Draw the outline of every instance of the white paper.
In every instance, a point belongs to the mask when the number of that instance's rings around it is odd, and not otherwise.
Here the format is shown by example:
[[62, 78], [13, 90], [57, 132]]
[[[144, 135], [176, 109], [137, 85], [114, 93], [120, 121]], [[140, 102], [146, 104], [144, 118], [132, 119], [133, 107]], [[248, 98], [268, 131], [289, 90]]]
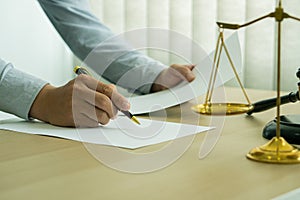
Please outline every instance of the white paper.
[[25, 121], [17, 118], [13, 119], [0, 121], [0, 129], [3, 129], [32, 134], [51, 136], [89, 143], [107, 145], [132, 149], [164, 142], [210, 130], [210, 127], [206, 127], [169, 122], [144, 119], [139, 119], [141, 125], [134, 124], [131, 120], [124, 116], [120, 116], [116, 119], [111, 121], [108, 125], [95, 128], [68, 128], [53, 126], [49, 124], [38, 121]]
[[300, 199], [300, 188], [297, 189], [292, 191], [285, 194], [284, 194], [272, 199], [273, 200], [293, 200]]
[[0, 111], [0, 120], [4, 120], [12, 118], [15, 118], [15, 116], [11, 114]]
[[[202, 62], [197, 64], [193, 71], [196, 77], [194, 81], [190, 83], [182, 84], [168, 90], [150, 94], [128, 97], [129, 102], [131, 103], [131, 107], [130, 111], [134, 114], [140, 114], [147, 113], [163, 109], [186, 102], [195, 98], [199, 97], [207, 92], [208, 84], [212, 68], [212, 62], [214, 55], [213, 51], [210, 55], [205, 58]], [[238, 73], [240, 73], [242, 67], [241, 54], [241, 50], [238, 35], [238, 33], [234, 33], [233, 35], [228, 38], [225, 42], [233, 62], [236, 68]], [[216, 79], [215, 87], [218, 87], [235, 77], [233, 73], [229, 62], [224, 52], [223, 52], [221, 56], [220, 65], [218, 76], [217, 81]]]

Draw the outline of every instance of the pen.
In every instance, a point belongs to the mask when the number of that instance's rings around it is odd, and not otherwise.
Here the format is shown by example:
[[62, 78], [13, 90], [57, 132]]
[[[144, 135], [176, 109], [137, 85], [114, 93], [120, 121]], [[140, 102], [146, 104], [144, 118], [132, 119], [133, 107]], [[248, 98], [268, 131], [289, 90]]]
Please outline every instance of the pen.
[[[84, 74], [91, 76], [92, 76], [87, 69], [84, 68], [79, 66], [76, 66], [74, 69], [74, 71], [77, 75]], [[128, 111], [119, 110], [122, 112], [122, 113], [134, 122], [140, 125], [140, 123], [136, 117]]]

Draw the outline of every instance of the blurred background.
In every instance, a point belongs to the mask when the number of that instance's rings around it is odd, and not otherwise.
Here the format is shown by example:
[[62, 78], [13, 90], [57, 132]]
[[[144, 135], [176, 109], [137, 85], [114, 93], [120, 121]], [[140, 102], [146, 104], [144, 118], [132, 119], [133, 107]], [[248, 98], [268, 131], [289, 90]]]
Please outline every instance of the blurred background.
[[[277, 0], [158, 0], [90, 0], [91, 8], [101, 21], [109, 27], [117, 34], [140, 28], [151, 27], [161, 28], [174, 31], [183, 34], [204, 48], [208, 53], [214, 50], [218, 32], [216, 21], [242, 24], [274, 11]], [[0, 11], [0, 58], [11, 62], [18, 68], [40, 77], [56, 85], [64, 84], [74, 76], [72, 70], [76, 59], [54, 28], [40, 7], [36, 0], [0, 0]], [[276, 89], [276, 24], [274, 18], [270, 18], [238, 31], [241, 40], [243, 60], [243, 71], [241, 76], [245, 88]], [[282, 52], [282, 90], [291, 91], [296, 90], [297, 79], [295, 74], [300, 65], [300, 22], [289, 19], [283, 21]], [[184, 62], [174, 55], [149, 50], [144, 52], [150, 56], [168, 65], [173, 63]], [[287, 13], [300, 18], [300, 0], [283, 0], [283, 7]], [[146, 41], [152, 41], [156, 39], [154, 35], [148, 35]], [[167, 42], [171, 46], [174, 39], [170, 37]], [[232, 33], [225, 31], [225, 35]]]

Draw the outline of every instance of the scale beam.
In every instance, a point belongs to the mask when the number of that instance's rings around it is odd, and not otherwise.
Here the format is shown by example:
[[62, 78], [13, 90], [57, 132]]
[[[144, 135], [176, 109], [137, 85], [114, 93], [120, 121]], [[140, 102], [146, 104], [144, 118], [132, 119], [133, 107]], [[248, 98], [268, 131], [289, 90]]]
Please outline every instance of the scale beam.
[[285, 13], [283, 8], [281, 7], [279, 7], [275, 9], [275, 11], [263, 16], [253, 20], [244, 24], [234, 24], [221, 22], [217, 22], [218, 27], [222, 29], [226, 29], [237, 30], [241, 28], [246, 27], [250, 25], [254, 24], [267, 18], [275, 18], [277, 22], [279, 22], [284, 21], [282, 20], [289, 18], [298, 21], [300, 21], [300, 18], [295, 17], [290, 15], [287, 13]]

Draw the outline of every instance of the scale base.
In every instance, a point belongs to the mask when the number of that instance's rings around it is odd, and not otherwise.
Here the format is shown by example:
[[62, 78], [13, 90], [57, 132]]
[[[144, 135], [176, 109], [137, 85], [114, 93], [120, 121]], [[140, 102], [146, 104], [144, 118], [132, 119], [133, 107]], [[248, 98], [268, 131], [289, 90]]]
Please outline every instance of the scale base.
[[300, 152], [299, 150], [288, 143], [287, 143], [285, 139], [281, 137], [273, 137], [268, 143], [264, 145], [253, 149], [247, 154], [247, 158], [255, 161], [268, 163], [287, 164], [291, 164], [300, 163]]
[[253, 110], [254, 106], [250, 104], [232, 103], [205, 103], [207, 104], [202, 104], [196, 105], [191, 108], [194, 112], [204, 115], [218, 115], [222, 116], [227, 115], [232, 115], [243, 114]]

